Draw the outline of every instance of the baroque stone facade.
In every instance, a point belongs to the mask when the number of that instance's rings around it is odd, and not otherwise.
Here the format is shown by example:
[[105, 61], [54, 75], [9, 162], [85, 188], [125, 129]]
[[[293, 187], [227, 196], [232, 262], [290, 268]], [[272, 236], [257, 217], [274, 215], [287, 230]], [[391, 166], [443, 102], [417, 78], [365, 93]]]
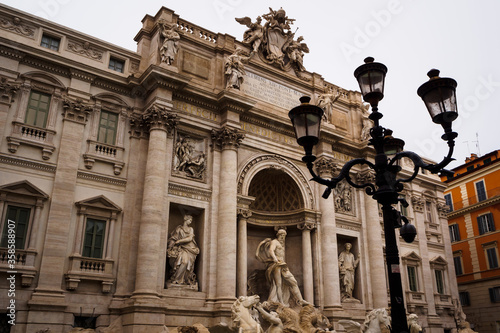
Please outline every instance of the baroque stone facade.
[[[274, 236], [277, 229], [286, 228], [286, 260], [305, 300], [320, 309], [339, 330], [339, 319], [361, 321], [371, 309], [389, 306], [384, 264], [383, 232], [377, 203], [360, 190], [342, 184], [328, 200], [321, 199], [322, 187], [311, 181], [287, 114], [302, 95], [310, 95], [315, 103], [326, 103], [326, 94], [331, 95], [327, 106], [329, 114], [316, 149], [318, 173], [330, 178], [347, 160], [359, 157], [374, 158], [363, 134], [367, 113], [359, 92], [345, 90], [306, 70], [301, 59], [309, 50], [301, 37], [294, 38], [290, 24], [300, 25], [280, 10], [266, 14], [261, 26], [250, 20], [248, 32], [241, 41], [223, 33], [213, 33], [184, 19], [164, 6], [154, 16], [146, 15], [137, 37], [137, 52], [132, 52], [0, 4], [0, 208], [2, 240], [0, 247], [0, 310], [2, 324], [13, 319], [7, 307], [15, 303], [15, 332], [35, 332], [49, 328], [53, 333], [68, 332], [72, 326], [87, 326], [115, 332], [162, 332], [167, 329], [198, 324], [208, 327], [231, 323], [231, 306], [237, 297], [249, 295], [251, 285], [264, 286], [258, 275], [266, 267], [254, 256], [259, 242]], [[437, 210], [444, 204], [443, 187], [436, 176], [423, 174], [403, 191], [411, 205], [403, 212], [417, 228], [418, 236], [413, 244], [400, 243], [401, 271], [408, 312], [418, 313], [419, 323], [428, 333], [448, 331], [454, 327], [453, 301], [458, 296], [446, 217]], [[189, 267], [190, 286], [170, 283], [172, 272], [167, 251], [169, 236], [183, 224], [184, 216], [192, 217], [174, 241], [188, 234], [196, 252], [194, 267]], [[359, 258], [352, 297], [360, 302], [342, 302], [338, 258], [346, 243], [353, 245], [351, 251]], [[355, 168], [350, 178], [363, 182], [371, 178], [365, 169]], [[241, 56], [240, 63], [235, 67], [226, 65], [230, 57]], [[9, 232], [15, 233], [15, 248], [9, 249]], [[8, 295], [13, 286], [16, 296]], [[437, 270], [442, 278], [436, 282]]]

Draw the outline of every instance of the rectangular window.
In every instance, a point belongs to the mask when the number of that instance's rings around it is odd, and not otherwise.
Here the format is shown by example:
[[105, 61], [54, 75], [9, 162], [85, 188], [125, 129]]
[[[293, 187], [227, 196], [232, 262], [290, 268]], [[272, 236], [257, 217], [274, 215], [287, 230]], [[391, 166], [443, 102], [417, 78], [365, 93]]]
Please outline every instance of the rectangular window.
[[97, 141], [103, 143], [113, 145], [115, 144], [116, 132], [117, 130], [118, 116], [117, 114], [105, 111], [101, 111], [99, 126], [98, 137]]
[[[403, 203], [402, 205], [401, 201], [399, 206], [401, 215], [406, 216], [408, 216], [408, 212], [407, 207], [403, 206]], [[406, 202], [406, 197], [403, 195], [402, 194], [399, 198], [405, 200]]]
[[124, 67], [124, 61], [114, 58], [110, 58], [109, 64], [108, 68], [118, 72], [123, 73]]
[[1, 247], [8, 247], [9, 233], [14, 234], [15, 244], [15, 249], [24, 249], [25, 247], [31, 209], [29, 208], [13, 206], [9, 205], [7, 208], [7, 213], [5, 218], [3, 230], [2, 232]]
[[86, 222], [84, 242], [82, 256], [92, 258], [102, 258], [103, 254], [105, 231], [106, 221], [89, 218], [87, 218]]
[[495, 224], [494, 222], [492, 213], [486, 213], [488, 214], [481, 215], [477, 217], [478, 226], [479, 234], [481, 235], [490, 232], [495, 231]]
[[451, 242], [456, 242], [460, 240], [460, 235], [459, 228], [458, 224], [452, 224], [454, 225], [449, 225], [450, 238]]
[[444, 196], [446, 203], [447, 206], [449, 206], [449, 212], [453, 211], [453, 206], [452, 195], [449, 193]]
[[45, 128], [49, 110], [50, 101], [51, 95], [35, 91], [31, 91], [26, 112], [25, 123], [29, 125]]
[[41, 46], [52, 50], [57, 51], [59, 50], [60, 40], [60, 38], [54, 37], [44, 34], [43, 34], [41, 42]]
[[496, 246], [493, 246], [485, 248], [486, 255], [488, 263], [488, 268], [490, 269], [499, 268], [498, 263], [497, 250]]
[[414, 292], [418, 291], [417, 276], [417, 272], [416, 267], [412, 266], [407, 266], [408, 278], [409, 287], [410, 291], [414, 291]]
[[480, 182], [475, 183], [478, 200], [478, 202], [483, 201], [487, 199], [486, 194], [485, 186], [483, 181], [478, 181]]
[[465, 291], [461, 292], [459, 292], [459, 296], [460, 302], [462, 306], [470, 306], [470, 301], [469, 292]]
[[453, 257], [454, 261], [455, 271], [456, 275], [458, 276], [463, 274], [462, 262], [461, 257], [460, 255], [457, 255]]
[[435, 270], [436, 286], [437, 293], [442, 294], [446, 293], [445, 292], [444, 284], [443, 271], [441, 270]]
[[500, 302], [500, 287], [496, 287], [492, 288], [489, 288], [489, 290], [490, 298], [491, 302], [495, 303]]
[[426, 201], [425, 206], [426, 212], [427, 222], [433, 222], [432, 215], [432, 203], [430, 201]]

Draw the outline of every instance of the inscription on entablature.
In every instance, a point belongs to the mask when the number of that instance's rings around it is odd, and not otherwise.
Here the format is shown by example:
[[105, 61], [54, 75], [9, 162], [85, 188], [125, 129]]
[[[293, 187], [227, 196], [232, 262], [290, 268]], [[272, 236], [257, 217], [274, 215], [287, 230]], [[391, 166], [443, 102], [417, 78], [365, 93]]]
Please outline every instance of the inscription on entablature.
[[217, 114], [211, 111], [198, 106], [187, 103], [183, 101], [173, 100], [173, 108], [187, 113], [192, 115], [213, 121], [217, 121]]
[[353, 159], [351, 156], [338, 152], [335, 152], [334, 150], [332, 158], [345, 162], [347, 162]]
[[267, 138], [274, 140], [279, 141], [286, 144], [293, 144], [296, 142], [295, 138], [279, 133], [272, 131], [272, 130], [257, 126], [256, 125], [244, 122], [241, 122], [241, 129], [247, 132], [261, 136]]
[[241, 87], [242, 92], [247, 95], [288, 110], [300, 104], [299, 98], [305, 94], [303, 93], [253, 73], [247, 72], [245, 76], [244, 81]]

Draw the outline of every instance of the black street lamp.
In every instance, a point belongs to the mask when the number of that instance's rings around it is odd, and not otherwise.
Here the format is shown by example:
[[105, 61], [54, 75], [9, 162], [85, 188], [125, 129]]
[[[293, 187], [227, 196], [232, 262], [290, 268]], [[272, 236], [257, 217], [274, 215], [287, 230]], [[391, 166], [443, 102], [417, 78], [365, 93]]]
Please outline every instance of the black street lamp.
[[[434, 173], [449, 174], [450, 171], [443, 169], [453, 160], [454, 139], [458, 136], [451, 128], [451, 123], [458, 117], [455, 91], [457, 84], [452, 78], [440, 78], [438, 70], [434, 69], [428, 72], [429, 81], [420, 86], [417, 92], [424, 102], [434, 122], [443, 126], [445, 133], [441, 138], [448, 142], [449, 150], [448, 154], [439, 164], [427, 164], [415, 153], [403, 150], [404, 142], [392, 136], [392, 130], [379, 126], [379, 121], [383, 116], [378, 110], [378, 102], [384, 98], [384, 84], [387, 67], [383, 64], [374, 62], [373, 57], [365, 58], [365, 63], [356, 69], [354, 74], [359, 84], [364, 101], [370, 103], [372, 110], [369, 118], [375, 122], [370, 131], [369, 145], [373, 146], [376, 153], [374, 163], [363, 158], [353, 159], [344, 165], [338, 176], [329, 180], [319, 177], [313, 170], [313, 162], [317, 159], [312, 153], [312, 147], [318, 143], [323, 110], [317, 106], [309, 104], [310, 98], [306, 96], [300, 98], [301, 104], [290, 111], [289, 116], [294, 126], [298, 144], [304, 147], [305, 155], [302, 159], [306, 164], [315, 182], [327, 186], [322, 198], [327, 198], [337, 183], [344, 179], [353, 187], [362, 188], [382, 206], [386, 249], [386, 257], [390, 292], [392, 332], [409, 332], [408, 328], [401, 281], [399, 255], [396, 239], [395, 229], [400, 227], [400, 234], [406, 242], [411, 243], [416, 235], [416, 228], [392, 206], [400, 202], [404, 207], [408, 206], [407, 201], [398, 197], [403, 188], [403, 183], [413, 181], [421, 168]], [[365, 164], [376, 173], [374, 183], [357, 184], [351, 180], [349, 172], [353, 166]], [[403, 158], [410, 158], [414, 165], [413, 174], [408, 178], [398, 178], [401, 169], [398, 162]]]

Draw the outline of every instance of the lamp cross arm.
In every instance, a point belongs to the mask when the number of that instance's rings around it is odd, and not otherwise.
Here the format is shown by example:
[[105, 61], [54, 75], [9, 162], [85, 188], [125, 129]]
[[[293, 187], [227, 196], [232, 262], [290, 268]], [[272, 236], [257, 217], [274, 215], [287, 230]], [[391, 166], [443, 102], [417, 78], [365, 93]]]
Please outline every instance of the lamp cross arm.
[[330, 179], [330, 180], [322, 178], [315, 173], [313, 169], [313, 163], [311, 162], [307, 163], [307, 166], [310, 172], [313, 177], [311, 180], [327, 187], [322, 197], [326, 199], [330, 195], [331, 191], [341, 180], [345, 179], [347, 183], [356, 188], [366, 188], [366, 191], [369, 195], [375, 191], [375, 187], [372, 183], [357, 184], [353, 182], [349, 174], [352, 167], [359, 164], [360, 165], [364, 164], [368, 165], [371, 169], [375, 170], [375, 165], [367, 160], [362, 158], [357, 158], [359, 159], [354, 159], [346, 163], [342, 168], [338, 176]]

